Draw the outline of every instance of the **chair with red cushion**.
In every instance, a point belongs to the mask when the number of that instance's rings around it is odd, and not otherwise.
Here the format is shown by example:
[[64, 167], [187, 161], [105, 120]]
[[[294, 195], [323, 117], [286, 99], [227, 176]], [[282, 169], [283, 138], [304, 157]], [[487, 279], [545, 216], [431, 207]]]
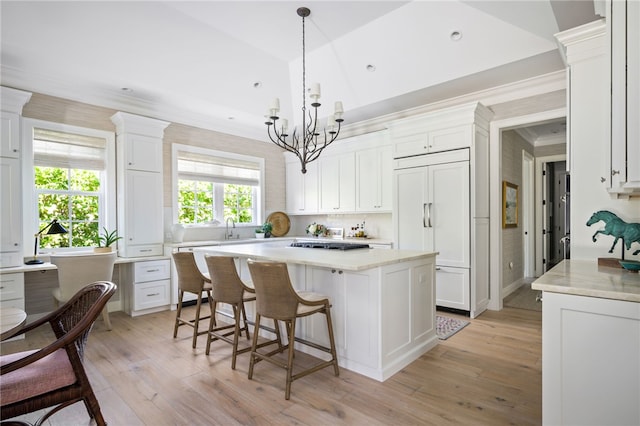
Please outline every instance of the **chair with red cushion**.
[[106, 425], [94, 393], [83, 366], [83, 357], [87, 340], [92, 326], [111, 296], [115, 293], [116, 285], [111, 282], [104, 281], [92, 283], [84, 287], [62, 306], [50, 314], [22, 327], [4, 338], [5, 340], [28, 332], [48, 323], [52, 328], [57, 340], [41, 349], [0, 356], [0, 421], [40, 410], [55, 407], [37, 421], [36, 425], [40, 425], [50, 416], [61, 409], [77, 402], [83, 401], [91, 418], [99, 425]]

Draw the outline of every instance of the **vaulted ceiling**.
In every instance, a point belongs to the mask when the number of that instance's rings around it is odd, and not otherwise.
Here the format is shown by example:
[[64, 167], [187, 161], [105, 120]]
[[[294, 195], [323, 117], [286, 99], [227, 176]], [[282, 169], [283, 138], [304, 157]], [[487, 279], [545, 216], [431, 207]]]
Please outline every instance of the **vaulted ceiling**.
[[264, 116], [272, 99], [279, 96], [283, 116], [296, 123], [301, 119], [302, 89], [302, 22], [295, 10], [302, 5], [311, 8], [311, 15], [306, 19], [306, 83], [321, 82], [322, 91], [320, 116], [331, 114], [334, 101], [343, 101], [346, 123], [354, 122], [564, 69], [553, 34], [597, 19], [592, 0], [432, 1], [118, 1], [1, 1], [1, 59], [2, 85], [132, 112], [257, 139], [265, 140]]

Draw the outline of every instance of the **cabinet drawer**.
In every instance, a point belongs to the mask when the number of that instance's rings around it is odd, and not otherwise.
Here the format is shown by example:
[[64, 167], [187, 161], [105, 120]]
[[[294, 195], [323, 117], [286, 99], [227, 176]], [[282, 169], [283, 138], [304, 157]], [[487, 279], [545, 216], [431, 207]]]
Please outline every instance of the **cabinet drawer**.
[[148, 261], [136, 262], [134, 268], [134, 282], [137, 283], [168, 279], [170, 278], [170, 261], [168, 260]]
[[158, 256], [163, 254], [163, 244], [148, 244], [146, 245], [129, 245], [124, 248], [123, 251], [122, 257], [137, 257]]
[[142, 310], [167, 305], [169, 304], [169, 296], [170, 280], [165, 280], [134, 284], [134, 310]]
[[24, 299], [24, 273], [12, 273], [10, 274], [4, 274], [0, 275], [0, 301], [5, 301], [19, 299]]
[[24, 297], [20, 299], [6, 300], [0, 301], [0, 308], [4, 309], [9, 308], [15, 308], [23, 310], [25, 310], [25, 302]]

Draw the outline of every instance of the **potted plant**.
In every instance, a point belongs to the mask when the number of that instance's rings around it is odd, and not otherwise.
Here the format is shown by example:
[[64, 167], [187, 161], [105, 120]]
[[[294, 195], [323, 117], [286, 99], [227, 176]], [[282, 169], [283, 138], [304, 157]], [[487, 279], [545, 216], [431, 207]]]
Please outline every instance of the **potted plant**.
[[255, 229], [255, 237], [259, 239], [261, 239], [265, 238], [265, 233], [262, 227], [260, 227]]
[[268, 222], [265, 222], [262, 226], [262, 231], [264, 232], [265, 236], [265, 238], [270, 238], [273, 227], [272, 223]]
[[98, 245], [98, 246], [94, 248], [94, 252], [101, 253], [111, 252], [113, 249], [110, 245], [123, 238], [117, 235], [117, 229], [110, 232], [106, 228], [103, 228], [103, 232], [99, 234], [96, 240]]

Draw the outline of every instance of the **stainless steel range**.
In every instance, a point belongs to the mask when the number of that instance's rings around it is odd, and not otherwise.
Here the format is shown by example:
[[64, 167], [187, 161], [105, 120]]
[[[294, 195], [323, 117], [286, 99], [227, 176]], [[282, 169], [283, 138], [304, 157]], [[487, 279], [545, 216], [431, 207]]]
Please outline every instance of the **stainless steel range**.
[[342, 250], [347, 250], [369, 248], [371, 247], [367, 244], [338, 242], [314, 241], [311, 242], [307, 241], [302, 242], [295, 242], [291, 243], [290, 247], [313, 248], [327, 249]]

